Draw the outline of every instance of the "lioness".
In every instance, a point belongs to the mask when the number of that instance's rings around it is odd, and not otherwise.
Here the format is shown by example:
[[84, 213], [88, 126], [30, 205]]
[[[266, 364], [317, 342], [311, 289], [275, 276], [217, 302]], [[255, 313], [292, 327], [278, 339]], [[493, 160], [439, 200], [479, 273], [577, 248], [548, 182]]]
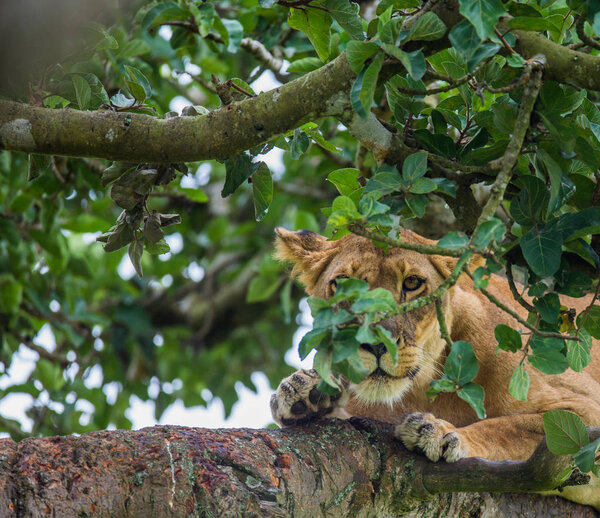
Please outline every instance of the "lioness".
[[[474, 411], [454, 393], [442, 393], [431, 403], [424, 394], [432, 380], [440, 377], [447, 352], [446, 342], [441, 338], [434, 304], [380, 322], [391, 332], [398, 345], [398, 360], [396, 365], [384, 347], [361, 346], [360, 357], [370, 373], [359, 385], [347, 383], [344, 392], [337, 399], [324, 396], [315, 389], [320, 380], [315, 370], [301, 370], [283, 380], [271, 400], [273, 419], [284, 427], [317, 417], [364, 416], [396, 424], [395, 434], [410, 450], [418, 448], [433, 462], [442, 459], [453, 462], [465, 457], [478, 456], [492, 460], [527, 459], [544, 436], [542, 414], [547, 410], [562, 409], [577, 413], [588, 426], [600, 426], [600, 354], [596, 351], [589, 366], [581, 374], [568, 370], [560, 375], [546, 375], [527, 364], [531, 383], [527, 402], [516, 401], [508, 392], [509, 380], [522, 355], [496, 350], [495, 326], [503, 323], [519, 329], [520, 325], [473, 287], [472, 281], [464, 273], [456, 285], [447, 292], [442, 303], [448, 329], [453, 341], [463, 340], [472, 344], [479, 363], [479, 371], [475, 381], [484, 387], [487, 418], [479, 421]], [[294, 263], [292, 274], [305, 283], [307, 294], [327, 299], [335, 293], [337, 279], [351, 277], [366, 280], [372, 288], [381, 287], [390, 291], [399, 304], [434, 291], [451, 272], [456, 259], [391, 248], [387, 252], [374, 246], [370, 240], [350, 234], [334, 242], [311, 231], [292, 232], [278, 227], [276, 245], [278, 258]], [[506, 279], [493, 274], [487, 289], [503, 302], [526, 318], [528, 312], [512, 298]], [[566, 489], [562, 496], [600, 508], [600, 489], [596, 480], [590, 485]], [[581, 312], [590, 302], [590, 298], [562, 297], [562, 304]], [[401, 239], [413, 243], [436, 244], [410, 231], [402, 230]], [[594, 340], [594, 349], [598, 348], [598, 340]]]

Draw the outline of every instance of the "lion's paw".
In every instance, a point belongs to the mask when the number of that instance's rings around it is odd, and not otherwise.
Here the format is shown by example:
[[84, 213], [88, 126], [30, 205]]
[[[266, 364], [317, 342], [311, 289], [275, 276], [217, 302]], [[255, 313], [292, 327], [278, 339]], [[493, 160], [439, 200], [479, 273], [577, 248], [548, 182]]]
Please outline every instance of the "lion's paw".
[[275, 394], [271, 396], [270, 405], [273, 419], [282, 426], [287, 426], [304, 423], [311, 420], [331, 415], [341, 404], [341, 393], [335, 396], [328, 396], [319, 391], [316, 386], [322, 381], [315, 369], [301, 370], [282, 380]]
[[468, 449], [452, 424], [436, 418], [430, 413], [409, 413], [404, 416], [402, 421], [396, 427], [394, 433], [395, 437], [401, 440], [409, 450], [420, 450], [431, 460], [435, 462], [442, 458], [449, 462], [453, 462], [468, 456]]

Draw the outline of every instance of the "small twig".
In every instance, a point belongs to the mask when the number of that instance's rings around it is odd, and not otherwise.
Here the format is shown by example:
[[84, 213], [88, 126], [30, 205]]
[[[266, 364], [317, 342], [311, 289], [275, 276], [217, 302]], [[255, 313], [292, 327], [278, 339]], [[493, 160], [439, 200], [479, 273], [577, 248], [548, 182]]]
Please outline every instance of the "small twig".
[[438, 73], [429, 73], [437, 79], [450, 83], [448, 86], [424, 89], [416, 89], [400, 87], [396, 87], [398, 91], [409, 95], [430, 95], [448, 91], [456, 88], [466, 83], [476, 75], [481, 69], [487, 65], [491, 58], [488, 58], [476, 66], [473, 71], [459, 78], [454, 79], [450, 77], [437, 74]]
[[268, 68], [272, 71], [278, 73], [283, 66], [283, 61], [279, 59], [266, 49], [266, 47], [259, 41], [248, 38], [243, 38], [240, 46], [251, 54]]
[[589, 304], [584, 311], [582, 315], [581, 323], [579, 326], [577, 333], [579, 333], [579, 330], [583, 328], [585, 323], [592, 308], [596, 299], [597, 299], [600, 292], [600, 282], [598, 282], [593, 296], [592, 299]]
[[[517, 116], [510, 141], [502, 157], [491, 162], [490, 166], [497, 167], [499, 172], [490, 192], [490, 197], [483, 208], [477, 223], [477, 229], [483, 223], [493, 217], [504, 196], [507, 187], [511, 178], [513, 168], [517, 161], [525, 136], [530, 125], [530, 119], [537, 97], [542, 85], [542, 74], [545, 61], [545, 57], [541, 56], [527, 62], [523, 75], [528, 80], [524, 88]], [[476, 229], [474, 236], [478, 233]]]
[[248, 91], [232, 82], [232, 80], [227, 80], [224, 84], [231, 88], [233, 88], [247, 97], [256, 97], [256, 95], [249, 92]]
[[600, 42], [596, 41], [585, 34], [585, 20], [586, 22], [585, 16], [583, 16], [576, 14], [576, 31], [578, 36], [582, 41], [586, 45], [591, 48], [596, 49], [600, 49]]
[[517, 54], [517, 53], [504, 38], [504, 34], [500, 33], [500, 32], [495, 26], [494, 31], [495, 33], [498, 37], [502, 43], [505, 48], [513, 55]]
[[439, 297], [435, 302], [436, 307], [437, 317], [440, 329], [440, 334], [450, 349], [452, 346], [452, 340], [449, 334], [446, 323], [442, 305], [442, 301]]
[[215, 90], [221, 101], [224, 106], [231, 104], [234, 100], [232, 95], [227, 84], [228, 83], [222, 83], [214, 73], [211, 77], [212, 82], [215, 86]]
[[[489, 299], [493, 303], [528, 329], [539, 336], [549, 338], [558, 338], [564, 340], [568, 340], [582, 342], [581, 338], [566, 335], [556, 332], [542, 331], [530, 324], [514, 311], [507, 306], [484, 288], [480, 288], [479, 291]], [[464, 272], [474, 281], [473, 275], [471, 273], [468, 268], [464, 268]]]
[[528, 303], [521, 295], [518, 291], [516, 287], [512, 271], [512, 263], [508, 260], [506, 267], [506, 274], [510, 289], [513, 296], [518, 303], [525, 309], [529, 312], [536, 312], [535, 307]]
[[24, 345], [29, 349], [35, 352], [42, 358], [49, 360], [49, 361], [59, 363], [61, 367], [65, 368], [74, 362], [69, 361], [65, 356], [58, 353], [49, 351], [43, 347], [40, 346], [34, 343], [31, 337], [25, 336], [21, 336], [20, 334], [11, 331], [10, 334], [17, 340]]
[[357, 235], [376, 241], [381, 242], [393, 247], [409, 250], [428, 255], [438, 255], [452, 257], [460, 257], [468, 250], [465, 248], [454, 250], [446, 249], [438, 246], [425, 244], [411, 243], [391, 238], [377, 231], [368, 231], [362, 224], [355, 222], [348, 227], [351, 232]]

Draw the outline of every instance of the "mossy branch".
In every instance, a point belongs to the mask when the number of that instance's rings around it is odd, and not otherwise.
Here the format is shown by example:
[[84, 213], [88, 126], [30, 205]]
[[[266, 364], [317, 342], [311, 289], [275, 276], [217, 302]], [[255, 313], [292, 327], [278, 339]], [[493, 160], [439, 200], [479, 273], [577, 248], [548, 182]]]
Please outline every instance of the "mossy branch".
[[[542, 76], [545, 60], [544, 56], [538, 56], [525, 65], [524, 76], [529, 76], [529, 80], [525, 82], [517, 115], [511, 138], [502, 157], [492, 162], [490, 166], [500, 169], [491, 189], [490, 195], [482, 211], [477, 223], [478, 227], [495, 215], [496, 211], [503, 199], [504, 194], [512, 176], [512, 171], [518, 159], [526, 133], [530, 126], [530, 118], [542, 84]], [[477, 235], [477, 228], [472, 238]]]
[[[477, 491], [493, 493], [541, 491], [557, 488], [560, 469], [570, 465], [570, 457], [558, 457], [550, 453], [543, 442], [528, 461], [493, 462], [478, 458], [463, 459], [455, 463], [431, 463], [423, 456], [409, 452], [392, 435], [392, 425], [363, 419], [323, 420], [304, 426], [273, 430], [229, 429], [212, 430], [171, 426], [157, 426], [137, 431], [102, 431], [74, 436], [28, 439], [16, 443], [9, 439], [0, 439], [0, 505], [3, 517], [32, 516], [126, 516], [131, 508], [136, 516], [215, 516], [308, 517], [326, 515], [331, 518], [347, 516], [396, 516], [417, 517], [432, 514], [447, 516], [465, 506], [470, 509], [484, 501]], [[485, 499], [501, 509], [515, 501], [521, 507], [526, 504], [532, 516], [564, 515], [583, 516], [589, 508], [559, 499], [530, 495], [487, 495]], [[447, 493], [470, 491], [455, 502]], [[589, 428], [591, 439], [600, 436], [600, 428]]]

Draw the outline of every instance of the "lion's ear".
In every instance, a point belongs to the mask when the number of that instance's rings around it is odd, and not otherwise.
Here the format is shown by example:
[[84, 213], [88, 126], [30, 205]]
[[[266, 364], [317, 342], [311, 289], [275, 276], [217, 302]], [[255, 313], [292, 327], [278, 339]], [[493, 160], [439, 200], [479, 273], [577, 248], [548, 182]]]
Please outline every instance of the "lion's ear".
[[275, 245], [276, 249], [275, 258], [293, 263], [292, 275], [299, 278], [306, 286], [310, 294], [319, 276], [331, 260], [333, 250], [335, 245], [323, 236], [311, 231], [303, 230], [295, 232], [287, 230], [278, 226], [275, 230], [276, 238]]

